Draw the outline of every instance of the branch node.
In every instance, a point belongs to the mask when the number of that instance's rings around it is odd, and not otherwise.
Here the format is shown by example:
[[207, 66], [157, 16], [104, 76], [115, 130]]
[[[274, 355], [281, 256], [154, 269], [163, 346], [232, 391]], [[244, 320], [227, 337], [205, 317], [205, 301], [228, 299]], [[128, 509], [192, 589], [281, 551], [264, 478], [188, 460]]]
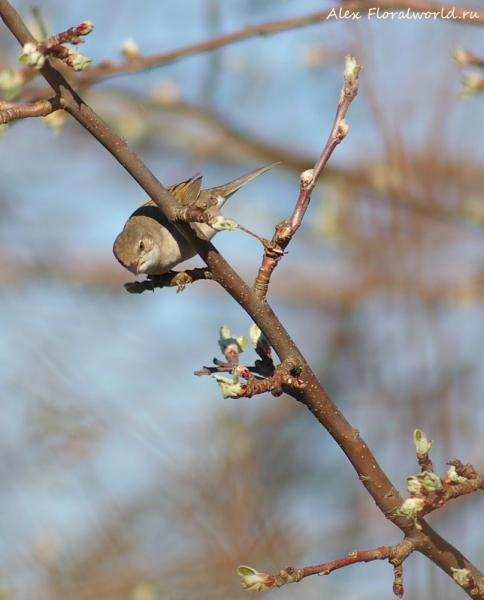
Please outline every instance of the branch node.
[[0, 125], [6, 124], [12, 121], [25, 118], [34, 117], [45, 117], [60, 109], [61, 107], [60, 99], [57, 97], [51, 97], [53, 98], [41, 100], [30, 104], [25, 104], [12, 102], [0, 101]]
[[43, 67], [48, 57], [51, 57], [59, 59], [74, 70], [78, 71], [84, 69], [91, 63], [91, 59], [62, 45], [66, 43], [77, 45], [85, 41], [80, 37], [87, 35], [92, 31], [94, 26], [92, 22], [88, 20], [76, 27], [72, 27], [65, 31], [50, 37], [46, 40], [40, 43], [28, 42], [24, 45], [19, 55], [19, 61], [37, 70]]

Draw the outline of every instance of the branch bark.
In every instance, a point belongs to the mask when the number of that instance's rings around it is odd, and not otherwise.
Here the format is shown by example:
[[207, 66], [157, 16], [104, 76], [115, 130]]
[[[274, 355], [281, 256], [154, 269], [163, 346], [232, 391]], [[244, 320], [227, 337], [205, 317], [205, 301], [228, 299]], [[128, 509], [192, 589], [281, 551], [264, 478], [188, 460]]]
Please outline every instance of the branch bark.
[[[456, 549], [438, 535], [429, 525], [422, 521], [422, 532], [416, 532], [413, 523], [403, 517], [396, 515], [396, 510], [402, 502], [401, 496], [381, 468], [357, 430], [352, 427], [332, 402], [299, 350], [267, 302], [257, 296], [245, 283], [218, 252], [214, 246], [188, 224], [177, 222], [178, 204], [122, 138], [112, 131], [83, 101], [55, 68], [47, 62], [40, 71], [60, 99], [60, 105], [103, 145], [149, 195], [166, 216], [195, 247], [201, 257], [211, 270], [214, 279], [240, 304], [262, 331], [282, 362], [298, 363], [302, 366], [301, 376], [307, 386], [302, 390], [293, 390], [293, 396], [305, 405], [333, 437], [350, 461], [363, 484], [385, 516], [393, 522], [407, 535], [412, 535], [416, 548], [452, 577], [452, 569], [469, 569], [475, 581], [481, 580], [484, 575]], [[0, 0], [0, 17], [22, 46], [28, 42], [36, 42], [18, 14], [7, 0]], [[414, 1], [412, 6], [419, 5], [428, 7], [428, 3]], [[347, 3], [345, 8], [356, 7], [355, 3]]]
[[[178, 50], [146, 57], [138, 57], [122, 63], [109, 63], [103, 66], [91, 68], [79, 78], [84, 83], [90, 83], [119, 74], [149, 69], [165, 64], [171, 63], [184, 58], [210, 51], [257, 36], [266, 36], [303, 27], [320, 23], [332, 18], [332, 10], [338, 11], [339, 7], [296, 18], [271, 22], [259, 25], [247, 26], [236, 32], [215, 37], [209, 40], [184, 47]], [[409, 0], [405, 3], [400, 0], [381, 0], [376, 3], [381, 11], [402, 10], [408, 10], [416, 13], [435, 12], [455, 15], [455, 23], [461, 23], [480, 25], [484, 25], [484, 10], [479, 11], [476, 7], [461, 7], [448, 4], [442, 4], [424, 0]], [[375, 8], [375, 2], [356, 0], [343, 3], [342, 12], [359, 12], [362, 16], [367, 14], [369, 10]], [[469, 13], [477, 14], [476, 19], [469, 19]]]
[[59, 99], [55, 97], [44, 100], [40, 100], [31, 104], [23, 104], [12, 102], [6, 102], [0, 101], [0, 125], [8, 123], [14, 120], [32, 117], [44, 117], [59, 109], [60, 107]]

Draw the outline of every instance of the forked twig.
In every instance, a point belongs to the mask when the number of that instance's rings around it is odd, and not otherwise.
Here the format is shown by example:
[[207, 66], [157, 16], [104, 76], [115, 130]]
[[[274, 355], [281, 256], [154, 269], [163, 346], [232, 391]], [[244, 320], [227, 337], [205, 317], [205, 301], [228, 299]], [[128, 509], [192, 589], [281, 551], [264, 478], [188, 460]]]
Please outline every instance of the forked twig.
[[59, 98], [56, 96], [49, 99], [42, 100], [29, 104], [23, 104], [14, 102], [0, 101], [0, 125], [6, 124], [14, 120], [32, 117], [44, 117], [60, 109], [61, 107]]
[[284, 253], [284, 252], [301, 223], [310, 201], [312, 192], [322, 172], [334, 150], [346, 136], [349, 130], [345, 117], [349, 106], [356, 96], [358, 91], [360, 66], [352, 56], [347, 55], [344, 76], [345, 82], [341, 92], [333, 127], [324, 148], [313, 169], [303, 172], [300, 179], [300, 194], [291, 218], [280, 223], [276, 227], [274, 236], [270, 245], [266, 245], [262, 263], [254, 284], [254, 291], [261, 298], [266, 298], [271, 275]]

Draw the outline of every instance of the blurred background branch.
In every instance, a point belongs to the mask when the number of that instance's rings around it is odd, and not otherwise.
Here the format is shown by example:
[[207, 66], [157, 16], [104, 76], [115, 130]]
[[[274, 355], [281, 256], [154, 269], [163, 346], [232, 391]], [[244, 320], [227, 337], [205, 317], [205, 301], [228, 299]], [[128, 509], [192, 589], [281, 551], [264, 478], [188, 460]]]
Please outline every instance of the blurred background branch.
[[[316, 564], [354, 550], [398, 541], [350, 472], [344, 458], [291, 400], [222, 401], [211, 383], [185, 377], [206, 360], [199, 333], [210, 344], [223, 321], [243, 333], [251, 323], [209, 283], [199, 283], [181, 296], [170, 290], [133, 298], [121, 288], [127, 277], [111, 256], [111, 244], [127, 216], [145, 199], [74, 124], [53, 121], [53, 131], [32, 119], [11, 125], [0, 142], [0, 234], [2, 407], [2, 597], [91, 598], [235, 597], [233, 565], [249, 560], [271, 573], [284, 564]], [[169, 185], [202, 170], [208, 186], [260, 165], [281, 160], [285, 168], [227, 207], [226, 214], [266, 237], [295, 203], [299, 173], [312, 165], [332, 117], [340, 85], [342, 56], [351, 51], [366, 65], [358, 110], [350, 116], [351, 137], [314, 192], [304, 229], [273, 279], [270, 298], [330, 392], [376, 451], [378, 459], [399, 486], [414, 468], [410, 433], [419, 426], [438, 442], [433, 459], [436, 466], [457, 455], [482, 471], [482, 341], [483, 187], [481, 150], [482, 98], [458, 102], [460, 70], [449, 59], [453, 47], [463, 45], [482, 55], [481, 30], [449, 22], [363, 19], [359, 22], [329, 20], [282, 36], [257, 38], [226, 48], [220, 46], [216, 62], [209, 53], [173, 65], [89, 87], [86, 98]], [[84, 44], [94, 63], [120, 61], [116, 50], [131, 35], [147, 56], [158, 56], [231, 31], [243, 32], [243, 24], [288, 21], [320, 11], [320, 3], [239, 0], [231, 5], [192, 0], [175, 3], [119, 3], [116, 13], [104, 2], [71, 6], [51, 0], [42, 3], [42, 17], [50, 33], [91, 17], [103, 35]], [[431, 516], [428, 521], [478, 563], [483, 562], [478, 499], [470, 496]], [[359, 598], [388, 597], [388, 565], [371, 564], [334, 573], [323, 582], [326, 597], [358, 594]], [[405, 591], [412, 598], [455, 598], [455, 589], [419, 556], [411, 556]], [[261, 249], [240, 233], [218, 235], [217, 244], [249, 282], [253, 280]], [[3, 99], [15, 102], [15, 85], [30, 76], [16, 69], [17, 48], [6, 35], [0, 37]], [[321, 597], [321, 580], [278, 590], [282, 597]], [[33, 101], [42, 90], [31, 82], [21, 101]], [[18, 7], [26, 16], [31, 6], [19, 0]], [[179, 412], [181, 397], [193, 410]]]

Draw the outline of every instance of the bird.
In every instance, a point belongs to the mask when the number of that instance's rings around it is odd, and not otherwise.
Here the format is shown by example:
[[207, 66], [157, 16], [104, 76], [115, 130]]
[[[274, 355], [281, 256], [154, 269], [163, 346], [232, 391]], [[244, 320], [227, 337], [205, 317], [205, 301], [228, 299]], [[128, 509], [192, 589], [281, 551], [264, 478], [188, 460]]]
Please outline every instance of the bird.
[[[144, 273], [149, 276], [166, 274], [180, 263], [186, 261], [197, 254], [195, 249], [163, 214], [153, 200], [149, 200], [132, 214], [127, 221], [122, 232], [117, 237], [113, 246], [113, 253], [121, 265], [137, 276]], [[220, 209], [228, 198], [251, 180], [278, 164], [274, 163], [251, 172], [233, 181], [217, 187], [201, 190], [202, 176], [196, 176], [168, 188], [168, 190], [181, 206], [193, 205], [196, 201], [203, 202], [216, 202], [205, 211], [212, 216], [220, 216]], [[210, 241], [218, 232], [208, 224], [202, 223], [196, 225]]]

